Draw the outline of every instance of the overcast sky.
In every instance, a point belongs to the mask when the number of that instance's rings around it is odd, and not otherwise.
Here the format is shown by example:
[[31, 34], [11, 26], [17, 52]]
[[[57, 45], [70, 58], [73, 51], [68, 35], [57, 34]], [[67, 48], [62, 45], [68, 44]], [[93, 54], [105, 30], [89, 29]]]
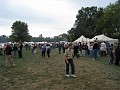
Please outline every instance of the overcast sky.
[[30, 35], [38, 37], [41, 33], [44, 37], [52, 37], [63, 33], [67, 33], [68, 30], [70, 30], [74, 23], [76, 18], [76, 15], [81, 8], [81, 7], [96, 6], [101, 7], [105, 7], [111, 3], [114, 3], [118, 0], [0, 0], [0, 35], [5, 35], [9, 36], [10, 35], [12, 30], [11, 29], [12, 24], [17, 20], [19, 20], [25, 22], [29, 25], [28, 27]]

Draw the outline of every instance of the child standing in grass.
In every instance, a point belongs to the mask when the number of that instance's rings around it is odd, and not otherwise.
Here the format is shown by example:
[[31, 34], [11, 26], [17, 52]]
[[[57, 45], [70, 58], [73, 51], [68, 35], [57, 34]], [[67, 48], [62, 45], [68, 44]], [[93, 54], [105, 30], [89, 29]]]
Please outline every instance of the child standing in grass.
[[68, 44], [68, 48], [65, 52], [65, 56], [66, 70], [66, 77], [69, 77], [70, 76], [69, 73], [69, 65], [71, 65], [71, 75], [73, 77], [77, 77], [73, 74], [75, 74], [75, 68], [73, 60], [73, 56], [74, 52], [73, 54], [72, 44]]

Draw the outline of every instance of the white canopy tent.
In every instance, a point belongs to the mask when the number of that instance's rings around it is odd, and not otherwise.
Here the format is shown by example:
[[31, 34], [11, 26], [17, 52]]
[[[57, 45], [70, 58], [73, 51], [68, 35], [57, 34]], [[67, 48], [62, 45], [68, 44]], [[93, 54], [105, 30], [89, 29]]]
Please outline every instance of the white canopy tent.
[[90, 40], [90, 42], [94, 42], [96, 40], [101, 42], [104, 41], [110, 43], [118, 43], [118, 39], [116, 39], [110, 38], [104, 35], [98, 35], [94, 37]]
[[73, 41], [78, 43], [80, 42], [83, 43], [87, 43], [89, 40], [89, 38], [87, 38], [82, 35], [83, 36], [80, 36], [77, 40]]

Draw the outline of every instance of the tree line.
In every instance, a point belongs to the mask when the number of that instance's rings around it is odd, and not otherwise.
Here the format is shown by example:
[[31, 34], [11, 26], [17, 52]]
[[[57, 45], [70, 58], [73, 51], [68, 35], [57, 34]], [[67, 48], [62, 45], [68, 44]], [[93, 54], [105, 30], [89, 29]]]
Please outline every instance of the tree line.
[[120, 0], [118, 0], [118, 1], [112, 4], [110, 4], [106, 7], [105, 8], [101, 7], [98, 7], [100, 8], [94, 6], [90, 7], [83, 7], [79, 10], [77, 16], [76, 14], [76, 19], [74, 25], [68, 32], [68, 39], [71, 41], [73, 41], [80, 37], [82, 35], [83, 35], [88, 38], [91, 38], [95, 36], [96, 35], [103, 34], [107, 36], [112, 38], [116, 38], [120, 40]]

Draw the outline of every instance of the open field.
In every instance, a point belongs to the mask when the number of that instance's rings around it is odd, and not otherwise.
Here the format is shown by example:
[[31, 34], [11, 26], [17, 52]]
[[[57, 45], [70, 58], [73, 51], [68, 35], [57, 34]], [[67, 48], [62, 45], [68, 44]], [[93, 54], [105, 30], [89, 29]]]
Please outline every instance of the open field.
[[36, 50], [38, 51], [37, 54], [31, 54], [31, 51], [29, 51], [23, 50], [23, 58], [21, 59], [14, 59], [14, 60], [16, 64], [16, 68], [7, 68], [3, 66], [2, 65], [5, 60], [5, 56], [0, 56], [0, 90], [120, 90], [120, 66], [110, 65], [107, 64], [108, 60], [108, 57], [101, 57], [97, 60], [95, 61], [91, 59], [93, 58], [87, 57], [80, 57], [80, 59], [76, 59], [74, 60], [76, 68], [76, 74], [77, 78], [71, 78], [73, 77], [66, 78], [65, 75], [65, 71], [64, 54], [58, 54], [58, 53], [57, 49], [53, 50], [52, 50], [50, 58], [41, 58], [41, 55], [40, 50]]

